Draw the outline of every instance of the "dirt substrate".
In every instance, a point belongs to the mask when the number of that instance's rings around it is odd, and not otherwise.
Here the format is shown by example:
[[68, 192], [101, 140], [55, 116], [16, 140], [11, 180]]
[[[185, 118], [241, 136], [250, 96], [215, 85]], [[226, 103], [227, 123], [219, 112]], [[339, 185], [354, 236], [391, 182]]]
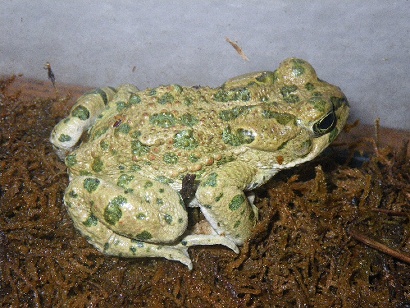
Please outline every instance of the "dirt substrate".
[[[381, 147], [372, 139], [360, 138], [363, 127], [354, 128], [340, 140], [316, 160], [298, 168], [282, 172], [257, 192], [256, 204], [259, 210], [261, 220], [255, 229], [253, 237], [242, 247], [239, 256], [224, 247], [196, 247], [189, 249], [195, 268], [191, 271], [181, 264], [161, 259], [123, 259], [105, 256], [96, 250], [75, 230], [62, 202], [63, 193], [68, 181], [65, 166], [54, 153], [48, 139], [52, 128], [68, 111], [77, 93], [70, 98], [63, 93], [46, 94], [49, 98], [29, 99], [25, 87], [20, 87], [21, 93], [10, 90], [10, 79], [2, 79], [0, 83], [0, 261], [1, 268], [0, 307], [15, 307], [209, 307], [410, 307], [410, 164], [406, 143], [395, 148]], [[31, 83], [32, 88], [42, 89], [48, 85]], [[404, 132], [398, 136], [408, 138], [409, 134]]]

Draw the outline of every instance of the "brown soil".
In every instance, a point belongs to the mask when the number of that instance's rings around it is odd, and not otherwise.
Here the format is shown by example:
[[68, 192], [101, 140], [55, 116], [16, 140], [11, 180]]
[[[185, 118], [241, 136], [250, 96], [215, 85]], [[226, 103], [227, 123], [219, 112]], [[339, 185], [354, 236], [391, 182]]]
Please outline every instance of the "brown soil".
[[[5, 307], [220, 307], [314, 307], [410, 307], [410, 163], [407, 145], [403, 140], [410, 139], [410, 133], [380, 129], [379, 140], [371, 140], [368, 127], [358, 126], [345, 133], [339, 141], [317, 159], [298, 168], [282, 172], [257, 192], [257, 204], [261, 220], [256, 227], [252, 238], [242, 247], [239, 256], [224, 247], [196, 247], [189, 249], [195, 268], [191, 271], [181, 264], [161, 259], [125, 259], [104, 256], [96, 250], [75, 230], [61, 200], [68, 181], [65, 166], [56, 156], [48, 139], [52, 128], [68, 111], [74, 100], [85, 88], [60, 85], [57, 92], [49, 84], [20, 78], [15, 81], [4, 78], [0, 83], [0, 306]], [[393, 148], [383, 146], [383, 140], [393, 144]]]

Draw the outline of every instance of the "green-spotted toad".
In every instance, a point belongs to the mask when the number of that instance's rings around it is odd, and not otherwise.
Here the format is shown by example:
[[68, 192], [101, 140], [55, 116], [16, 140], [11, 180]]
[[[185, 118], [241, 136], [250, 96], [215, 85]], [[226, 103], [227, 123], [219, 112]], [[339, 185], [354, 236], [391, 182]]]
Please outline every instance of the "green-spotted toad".
[[[77, 229], [99, 250], [106, 254], [127, 257], [161, 257], [182, 262], [191, 269], [193, 265], [186, 249], [194, 245], [224, 245], [238, 253], [238, 246], [250, 237], [251, 231], [257, 221], [257, 210], [245, 193], [263, 184], [279, 171], [313, 159], [334, 140], [345, 124], [349, 111], [349, 104], [340, 89], [319, 79], [311, 65], [300, 59], [292, 58], [284, 61], [277, 70], [253, 73], [233, 78], [218, 88], [198, 87], [182, 87], [178, 85], [169, 85], [141, 91], [131, 85], [123, 85], [118, 88], [103, 88], [81, 96], [73, 107], [69, 116], [56, 125], [51, 136], [51, 141], [68, 167], [70, 182], [65, 192], [64, 201]], [[186, 206], [199, 206], [207, 221], [199, 227], [189, 230]], [[180, 191], [183, 179], [194, 176], [198, 187], [191, 187], [195, 197], [184, 204]], [[81, 145], [75, 147], [86, 130]]]

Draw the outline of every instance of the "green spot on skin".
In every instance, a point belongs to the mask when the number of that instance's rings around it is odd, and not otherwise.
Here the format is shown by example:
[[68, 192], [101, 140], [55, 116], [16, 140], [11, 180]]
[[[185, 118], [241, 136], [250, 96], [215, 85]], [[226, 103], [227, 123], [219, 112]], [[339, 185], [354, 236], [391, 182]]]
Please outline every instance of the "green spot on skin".
[[99, 157], [95, 157], [91, 166], [92, 170], [95, 172], [101, 172], [103, 169], [103, 163]]
[[255, 138], [253, 131], [244, 129], [242, 129], [241, 128], [237, 130], [237, 135], [240, 140], [241, 143], [244, 144], [248, 144], [253, 142]]
[[174, 135], [174, 147], [181, 148], [179, 149], [191, 150], [197, 147], [198, 143], [196, 139], [194, 138], [192, 130], [183, 130]]
[[300, 101], [299, 96], [298, 96], [294, 94], [290, 94], [289, 96], [283, 98], [285, 102], [289, 103], [290, 104], [298, 103]]
[[176, 122], [174, 115], [168, 112], [164, 112], [160, 113], [154, 114], [150, 116], [149, 121], [152, 125], [155, 125], [164, 128], [168, 128], [174, 126]]
[[259, 83], [266, 84], [273, 84], [274, 82], [274, 73], [272, 72], [263, 72], [262, 74], [255, 78]]
[[236, 221], [233, 227], [236, 228], [238, 228], [240, 226], [241, 222], [239, 220], [237, 221]]
[[87, 219], [87, 220], [83, 222], [83, 225], [87, 227], [96, 226], [98, 222], [97, 216], [96, 218], [92, 213]]
[[137, 219], [140, 220], [145, 220], [146, 219], [146, 215], [143, 213], [138, 213], [136, 216]]
[[81, 170], [79, 173], [80, 176], [87, 176], [92, 175], [92, 173], [88, 171], [84, 170]]
[[123, 175], [119, 176], [117, 183], [117, 186], [124, 188], [134, 179], [134, 177], [133, 175], [121, 174]]
[[214, 96], [214, 100], [219, 102], [240, 101], [249, 101], [251, 97], [251, 94], [248, 88], [238, 88], [236, 89], [232, 89], [228, 90], [220, 89], [216, 92]]
[[232, 156], [224, 156], [222, 159], [217, 162], [217, 166], [220, 166], [232, 161], [233, 161], [236, 159]]
[[69, 155], [65, 158], [65, 163], [67, 167], [71, 167], [75, 165], [76, 163], [77, 165], [76, 154], [71, 154]]
[[217, 173], [211, 173], [201, 182], [201, 186], [206, 187], [206, 186], [215, 187], [217, 186], [217, 177], [218, 177]]
[[281, 94], [284, 96], [286, 96], [292, 93], [293, 92], [294, 92], [298, 89], [296, 85], [291, 85], [289, 86], [285, 86], [281, 88]]
[[187, 97], [186, 96], [183, 102], [186, 106], [189, 106], [193, 104], [193, 100], [191, 98]]
[[248, 144], [254, 141], [255, 137], [253, 132], [249, 130], [241, 129], [241, 128], [236, 131], [237, 132], [232, 132], [230, 126], [229, 126], [225, 128], [224, 129], [222, 135], [222, 139], [224, 143], [234, 146], [239, 146], [243, 144]]
[[305, 85], [305, 89], [309, 91], [311, 91], [315, 89], [314, 85], [311, 83], [306, 83]]
[[89, 119], [90, 115], [90, 114], [87, 108], [81, 105], [80, 105], [76, 107], [75, 107], [71, 113], [72, 116], [75, 117], [76, 117], [82, 120], [86, 120]]
[[162, 206], [164, 203], [163, 199], [159, 198], [156, 199], [156, 203], [158, 206]]
[[148, 231], [144, 231], [140, 233], [141, 234], [136, 235], [136, 239], [143, 241], [151, 239], [152, 237], [151, 233], [148, 232]]
[[183, 90], [182, 86], [181, 86], [177, 84], [173, 84], [172, 87], [174, 92], [178, 94], [180, 94], [184, 91]]
[[153, 186], [153, 182], [149, 181], [146, 181], [144, 185], [145, 190], [146, 189]]
[[141, 136], [141, 133], [138, 129], [137, 131], [133, 131], [130, 136], [132, 137], [130, 138], [137, 139]]
[[159, 104], [163, 104], [172, 103], [174, 100], [174, 96], [170, 93], [166, 93], [164, 94], [159, 98], [158, 102]]
[[280, 124], [285, 125], [292, 121], [294, 123], [296, 123], [296, 117], [290, 114], [284, 113], [279, 113], [268, 110], [264, 110], [262, 113], [262, 116], [266, 118], [274, 118]]
[[135, 140], [131, 141], [131, 151], [133, 155], [141, 156], [147, 154], [150, 150], [149, 146], [144, 145], [138, 140]]
[[164, 176], [158, 176], [154, 179], [157, 181], [164, 184], [169, 184], [174, 183], [174, 180], [171, 179]]
[[117, 101], [119, 102], [116, 102], [117, 107], [116, 108], [117, 112], [119, 112], [125, 109], [129, 106], [126, 102], [122, 101]]
[[130, 171], [134, 172], [139, 171], [141, 170], [141, 166], [137, 165], [138, 164], [134, 164], [130, 167]]
[[90, 193], [91, 193], [97, 189], [100, 183], [100, 181], [96, 178], [86, 178], [84, 181], [83, 185], [86, 190]]
[[107, 242], [104, 244], [103, 251], [107, 251], [108, 250], [110, 246], [108, 242]]
[[311, 104], [312, 104], [315, 109], [323, 113], [326, 111], [329, 105], [322, 97], [316, 96], [311, 98], [307, 101]]
[[78, 194], [73, 190], [71, 190], [68, 194], [69, 197], [72, 198], [77, 198], [78, 196]]
[[245, 114], [249, 111], [250, 107], [246, 106], [239, 106], [228, 110], [223, 110], [219, 112], [219, 118], [224, 121], [230, 121], [235, 119], [239, 117], [240, 115]]
[[107, 151], [109, 148], [109, 142], [105, 140], [101, 140], [103, 141], [100, 141], [100, 146], [102, 150]]
[[193, 154], [190, 154], [188, 158], [190, 162], [193, 162], [194, 163], [198, 161], [199, 159], [200, 158]]
[[128, 134], [130, 132], [131, 128], [128, 123], [124, 123], [122, 124], [115, 129], [115, 133], [116, 132], [124, 134]]
[[93, 139], [96, 139], [103, 135], [107, 132], [108, 128], [109, 127], [105, 127], [97, 129], [94, 133]]
[[130, 248], [130, 250], [133, 254], [134, 256], [136, 253], [137, 248], [133, 246], [130, 246], [129, 250]]
[[119, 220], [122, 216], [122, 213], [121, 208], [127, 201], [126, 197], [121, 196], [117, 196], [109, 202], [107, 206], [104, 211], [104, 218], [107, 223], [111, 225], [115, 225]]
[[198, 122], [198, 118], [197, 120], [192, 114], [186, 113], [182, 115], [179, 120], [181, 124], [187, 126], [191, 127], [195, 126]]
[[165, 214], [164, 217], [165, 222], [170, 225], [171, 225], [171, 224], [173, 220], [172, 216], [168, 214]]
[[135, 94], [132, 94], [129, 99], [129, 103], [132, 104], [137, 104], [141, 103], [141, 99], [139, 95]]
[[304, 74], [305, 73], [305, 69], [301, 63], [295, 63], [292, 67], [292, 74], [296, 77], [298, 77]]
[[245, 197], [241, 194], [234, 196], [229, 205], [229, 209], [233, 211], [234, 211], [241, 207], [241, 206], [245, 201]]
[[295, 94], [291, 93], [294, 92], [298, 89], [296, 85], [292, 85], [290, 86], [285, 86], [281, 88], [281, 93], [283, 97], [284, 101], [285, 101], [288, 103], [295, 103], [299, 102], [299, 97]]
[[221, 191], [220, 195], [219, 195], [215, 198], [215, 202], [217, 202], [223, 197], [223, 193]]
[[71, 140], [72, 139], [71, 136], [65, 134], [61, 134], [58, 139], [60, 142], [67, 142]]
[[178, 160], [178, 156], [174, 153], [170, 152], [163, 154], [163, 161], [168, 164], [175, 165], [173, 164], [177, 164]]

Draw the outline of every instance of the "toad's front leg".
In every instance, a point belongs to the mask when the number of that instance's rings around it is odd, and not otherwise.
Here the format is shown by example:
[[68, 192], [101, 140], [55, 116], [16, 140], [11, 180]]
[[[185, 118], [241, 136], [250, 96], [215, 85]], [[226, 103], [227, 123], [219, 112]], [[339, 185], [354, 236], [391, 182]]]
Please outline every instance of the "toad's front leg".
[[236, 161], [227, 164], [206, 176], [202, 181], [196, 193], [196, 197], [202, 212], [213, 228], [219, 234], [225, 236], [238, 245], [242, 245], [244, 241], [250, 237], [252, 229], [256, 223], [258, 216], [258, 212], [256, 207], [250, 203], [243, 191], [251, 186], [256, 181], [257, 169], [249, 166], [245, 163]]

